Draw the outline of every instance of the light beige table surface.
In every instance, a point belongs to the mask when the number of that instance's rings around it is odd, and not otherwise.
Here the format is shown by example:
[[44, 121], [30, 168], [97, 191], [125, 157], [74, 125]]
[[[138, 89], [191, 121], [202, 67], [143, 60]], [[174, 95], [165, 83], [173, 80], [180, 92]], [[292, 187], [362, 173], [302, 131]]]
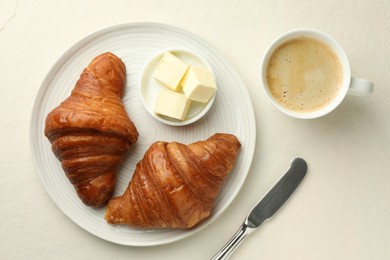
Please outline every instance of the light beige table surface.
[[[390, 1], [383, 0], [339, 1], [255, 1], [222, 0], [210, 1], [197, 0], [179, 1], [109, 1], [77, 0], [53, 1], [0, 0], [0, 100], [1, 121], [0, 148], [0, 219], [0, 259], [209, 259], [220, 249], [241, 224], [247, 213], [279, 177], [293, 157], [300, 156], [306, 159], [309, 165], [309, 173], [295, 195], [277, 215], [249, 237], [230, 259], [374, 259], [379, 260], [390, 259], [390, 136]], [[85, 231], [65, 216], [47, 194], [34, 168], [29, 139], [29, 123], [35, 98], [45, 76], [56, 61], [68, 48], [85, 36], [104, 28], [124, 23], [145, 21], [171, 24], [198, 35], [218, 49], [234, 66], [246, 83], [255, 111], [257, 134], [255, 155], [247, 179], [235, 200], [217, 220], [196, 234], [178, 242], [156, 247], [128, 247], [107, 242]], [[299, 27], [317, 28], [326, 32], [338, 39], [350, 58], [353, 75], [369, 79], [375, 82], [375, 93], [368, 98], [347, 97], [340, 107], [329, 115], [320, 119], [304, 121], [290, 118], [277, 111], [266, 99], [261, 90], [259, 79], [259, 63], [267, 45], [282, 32]]]

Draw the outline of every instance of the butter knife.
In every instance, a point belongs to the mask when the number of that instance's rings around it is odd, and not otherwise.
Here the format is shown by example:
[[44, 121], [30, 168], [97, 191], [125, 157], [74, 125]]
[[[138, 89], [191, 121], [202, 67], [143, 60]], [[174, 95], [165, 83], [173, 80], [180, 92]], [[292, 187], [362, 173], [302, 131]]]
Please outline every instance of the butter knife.
[[281, 178], [260, 201], [251, 211], [240, 228], [232, 238], [228, 242], [211, 260], [218, 260], [227, 259], [244, 239], [255, 230], [264, 222], [272, 217], [282, 206], [288, 199], [299, 185], [306, 174], [307, 170], [307, 163], [301, 158], [295, 158], [291, 163], [289, 168], [285, 174]]

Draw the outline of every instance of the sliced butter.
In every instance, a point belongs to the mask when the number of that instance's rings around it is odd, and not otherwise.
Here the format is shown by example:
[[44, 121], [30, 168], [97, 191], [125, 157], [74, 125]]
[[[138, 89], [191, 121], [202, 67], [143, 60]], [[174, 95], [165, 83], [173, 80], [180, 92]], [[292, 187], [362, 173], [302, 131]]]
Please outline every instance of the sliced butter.
[[162, 89], [158, 96], [154, 111], [155, 113], [173, 118], [180, 120], [185, 120], [189, 109], [191, 101], [183, 94], [172, 91], [167, 89]]
[[206, 69], [202, 67], [191, 67], [188, 71], [183, 80], [181, 86], [182, 84], [184, 94], [190, 99], [198, 102], [207, 103], [214, 94], [217, 89], [212, 73]]
[[171, 89], [176, 91], [183, 77], [187, 71], [189, 66], [184, 62], [170, 52], [165, 52], [156, 69], [154, 72], [153, 77], [160, 82]]

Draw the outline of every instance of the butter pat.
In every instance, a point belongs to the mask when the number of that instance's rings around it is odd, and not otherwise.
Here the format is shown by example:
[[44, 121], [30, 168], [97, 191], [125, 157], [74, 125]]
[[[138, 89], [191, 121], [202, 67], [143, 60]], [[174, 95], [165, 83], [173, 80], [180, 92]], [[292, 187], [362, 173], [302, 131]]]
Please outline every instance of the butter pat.
[[182, 84], [184, 94], [190, 99], [198, 102], [207, 103], [214, 94], [217, 89], [214, 79], [211, 72], [206, 69], [202, 67], [191, 67], [188, 71], [183, 80], [181, 86]]
[[186, 119], [187, 114], [190, 107], [191, 100], [190, 100], [183, 94], [172, 91], [170, 90], [164, 89], [158, 94], [157, 100], [154, 111], [155, 113], [177, 119], [182, 120]]
[[153, 75], [154, 78], [162, 83], [166, 86], [175, 91], [176, 91], [179, 85], [182, 78], [187, 71], [189, 66], [184, 62], [171, 53], [169, 52], [165, 52], [156, 69]]

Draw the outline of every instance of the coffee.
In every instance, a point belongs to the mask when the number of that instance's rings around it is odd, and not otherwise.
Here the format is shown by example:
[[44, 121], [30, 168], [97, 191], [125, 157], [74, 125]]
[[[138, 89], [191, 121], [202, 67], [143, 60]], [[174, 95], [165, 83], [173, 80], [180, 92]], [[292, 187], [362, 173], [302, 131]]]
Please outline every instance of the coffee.
[[271, 55], [266, 68], [266, 78], [267, 86], [274, 99], [286, 108], [290, 110], [301, 112], [308, 112], [318, 110], [328, 105], [337, 95], [342, 83], [343, 72], [341, 64], [337, 56], [331, 48], [324, 43], [313, 38], [305, 37], [301, 37], [287, 41], [277, 48]]

